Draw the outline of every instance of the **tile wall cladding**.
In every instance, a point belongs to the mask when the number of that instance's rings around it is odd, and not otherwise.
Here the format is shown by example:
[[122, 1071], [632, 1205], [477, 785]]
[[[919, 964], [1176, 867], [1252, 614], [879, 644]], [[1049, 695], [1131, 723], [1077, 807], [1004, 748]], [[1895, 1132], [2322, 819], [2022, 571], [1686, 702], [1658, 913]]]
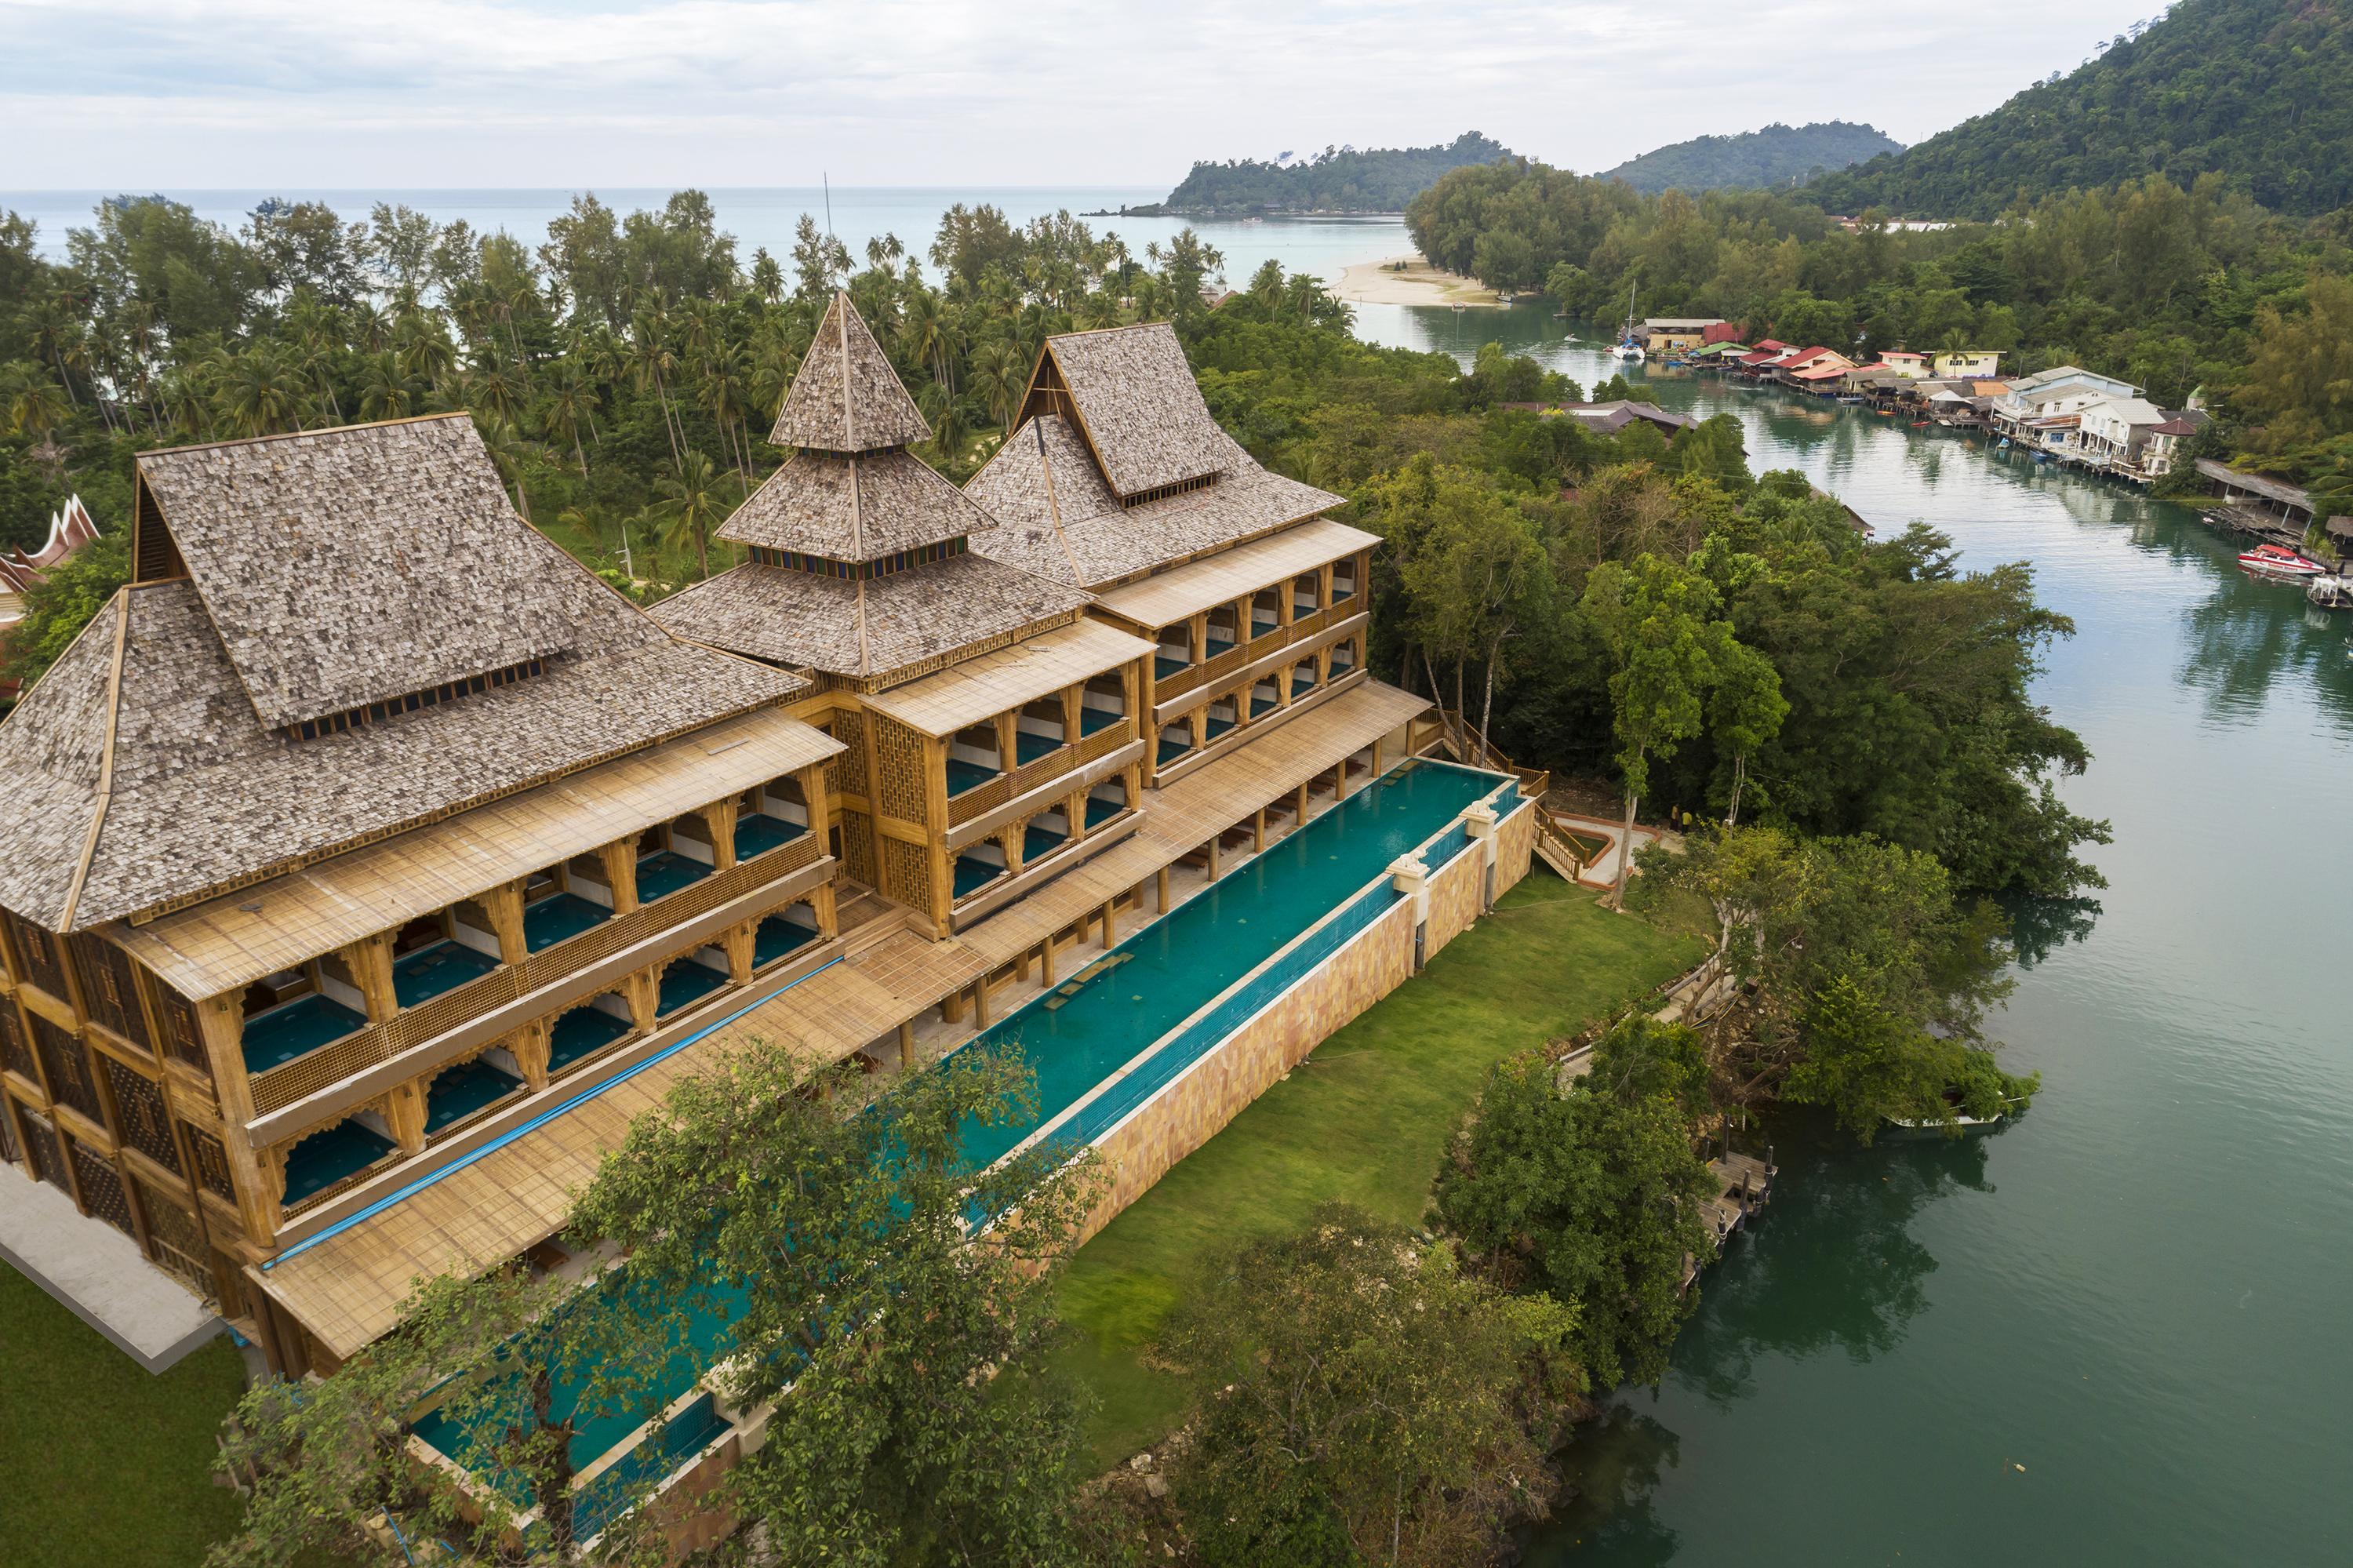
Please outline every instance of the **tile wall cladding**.
[[1499, 899], [1504, 892], [1523, 879], [1529, 872], [1535, 839], [1536, 802], [1529, 800], [1500, 822], [1497, 829], [1498, 853], [1496, 895]]
[[1424, 963], [1474, 921], [1482, 912], [1485, 866], [1484, 845], [1473, 839], [1468, 849], [1458, 854], [1430, 879], [1428, 885], [1428, 908], [1424, 946]]
[[1402, 983], [1412, 974], [1414, 904], [1401, 901], [1099, 1141], [1105, 1161], [1108, 1190], [1081, 1230], [1081, 1241], [1091, 1238], [1183, 1158], [1197, 1150], [1324, 1040]]

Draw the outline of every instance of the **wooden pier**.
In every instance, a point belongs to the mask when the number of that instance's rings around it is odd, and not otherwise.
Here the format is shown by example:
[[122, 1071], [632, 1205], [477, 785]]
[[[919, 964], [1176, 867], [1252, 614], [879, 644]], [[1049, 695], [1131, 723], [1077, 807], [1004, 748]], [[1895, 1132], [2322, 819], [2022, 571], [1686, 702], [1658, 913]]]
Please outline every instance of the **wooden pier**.
[[[1725, 1243], [1769, 1202], [1772, 1182], [1778, 1172], [1769, 1146], [1764, 1158], [1730, 1151], [1708, 1162], [1708, 1169], [1718, 1183], [1717, 1194], [1701, 1202], [1702, 1215], [1714, 1232], [1714, 1255], [1720, 1255]], [[1689, 1289], [1706, 1260], [1686, 1254], [1683, 1287]]]

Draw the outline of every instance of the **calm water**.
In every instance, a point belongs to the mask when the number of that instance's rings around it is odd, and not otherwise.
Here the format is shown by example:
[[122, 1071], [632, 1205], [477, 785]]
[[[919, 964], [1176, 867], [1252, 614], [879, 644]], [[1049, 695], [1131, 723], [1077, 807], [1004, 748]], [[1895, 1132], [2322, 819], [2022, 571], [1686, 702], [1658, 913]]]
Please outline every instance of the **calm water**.
[[[1621, 1397], [1581, 1458], [1586, 1499], [1536, 1546], [1536, 1563], [2341, 1563], [2353, 1514], [2342, 1435], [2353, 1395], [2344, 1335], [2353, 1312], [2353, 995], [2340, 955], [2353, 911], [2342, 824], [2353, 790], [2353, 618], [2307, 611], [2297, 590], [2248, 581], [2231, 563], [2237, 547], [2181, 508], [1858, 412], [1658, 376], [1662, 403], [1742, 418], [1754, 466], [1799, 467], [1889, 535], [1917, 516], [1953, 535], [1969, 566], [2031, 560], [2044, 600], [2074, 618], [2079, 634], [2053, 652], [2037, 694], [2095, 753], [2091, 772], [2063, 788], [2074, 808], [2113, 821], [2116, 842], [2094, 856], [2111, 884], [2091, 931], [2025, 972], [2000, 1028], [2013, 1065], [2042, 1073], [2046, 1094], [2018, 1125], [1971, 1143], [1855, 1148], [1796, 1124], [1777, 1128], [1784, 1181], [1767, 1217], [1713, 1271], [1662, 1390]], [[1537, 310], [1469, 321], [1464, 337], [1502, 336], [1590, 384], [1613, 368]], [[1470, 313], [1414, 312], [1398, 340], [1442, 348]]]

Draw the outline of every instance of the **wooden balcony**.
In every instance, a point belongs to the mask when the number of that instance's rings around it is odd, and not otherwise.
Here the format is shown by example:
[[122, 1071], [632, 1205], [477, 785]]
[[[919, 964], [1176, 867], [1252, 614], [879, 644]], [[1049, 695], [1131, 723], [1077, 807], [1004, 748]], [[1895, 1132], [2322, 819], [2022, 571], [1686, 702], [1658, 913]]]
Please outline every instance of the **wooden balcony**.
[[253, 1075], [249, 1081], [257, 1118], [265, 1118], [364, 1071], [382, 1065], [491, 1010], [520, 1000], [573, 974], [778, 879], [814, 864], [824, 853], [817, 835], [807, 833], [766, 853], [709, 875], [654, 903], [615, 916], [514, 964], [503, 965], [377, 1023]]
[[1132, 716], [1104, 727], [948, 799], [949, 826], [957, 827], [992, 810], [1060, 776], [1081, 768], [1133, 742], [1137, 735]]

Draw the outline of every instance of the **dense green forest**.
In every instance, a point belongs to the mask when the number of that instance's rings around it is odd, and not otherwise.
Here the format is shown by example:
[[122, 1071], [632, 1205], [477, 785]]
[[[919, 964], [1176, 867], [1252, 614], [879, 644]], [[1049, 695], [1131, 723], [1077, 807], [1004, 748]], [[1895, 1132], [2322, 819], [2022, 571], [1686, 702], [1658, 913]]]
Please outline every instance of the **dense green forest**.
[[2029, 87], [2004, 104], [1902, 152], [1817, 181], [1817, 196], [1831, 211], [1854, 212], [1875, 206], [1908, 217], [1993, 219], [2018, 201], [2159, 174], [2184, 186], [2213, 173], [2267, 208], [2298, 217], [2335, 211], [2353, 201], [2353, 18], [2343, 0], [2181, 0], [2145, 30], [2120, 36], [2087, 65]]
[[1672, 188], [1694, 193], [1721, 188], [1764, 188], [1786, 185], [1901, 150], [1903, 145], [1872, 126], [1840, 120], [1794, 127], [1779, 123], [1736, 135], [1702, 136], [1653, 150], [1599, 174], [1599, 178], [1621, 180], [1646, 195]]
[[2184, 189], [2162, 175], [2016, 205], [1997, 222], [1914, 233], [1868, 224], [1853, 232], [1829, 219], [1808, 191], [1637, 195], [1622, 185], [1516, 161], [1448, 175], [1409, 208], [1408, 228], [1424, 256], [1497, 287], [1543, 286], [1579, 320], [1619, 308], [1632, 277], [1641, 313], [1716, 315], [1746, 323], [1752, 334], [1865, 353], [1967, 347], [2001, 350], [2010, 373], [2073, 363], [2130, 379], [2168, 408], [2200, 390], [2224, 420], [2213, 440], [2298, 481], [2353, 474], [2353, 389], [2339, 363], [2353, 307], [2353, 253], [2337, 219], [2292, 220], [2270, 214], [2211, 174]]
[[1476, 132], [1466, 132], [1451, 143], [1420, 148], [1363, 150], [1328, 146], [1321, 153], [1304, 160], [1200, 162], [1159, 207], [1135, 210], [1183, 215], [1261, 211], [1397, 212], [1449, 169], [1510, 157], [1508, 149]]

